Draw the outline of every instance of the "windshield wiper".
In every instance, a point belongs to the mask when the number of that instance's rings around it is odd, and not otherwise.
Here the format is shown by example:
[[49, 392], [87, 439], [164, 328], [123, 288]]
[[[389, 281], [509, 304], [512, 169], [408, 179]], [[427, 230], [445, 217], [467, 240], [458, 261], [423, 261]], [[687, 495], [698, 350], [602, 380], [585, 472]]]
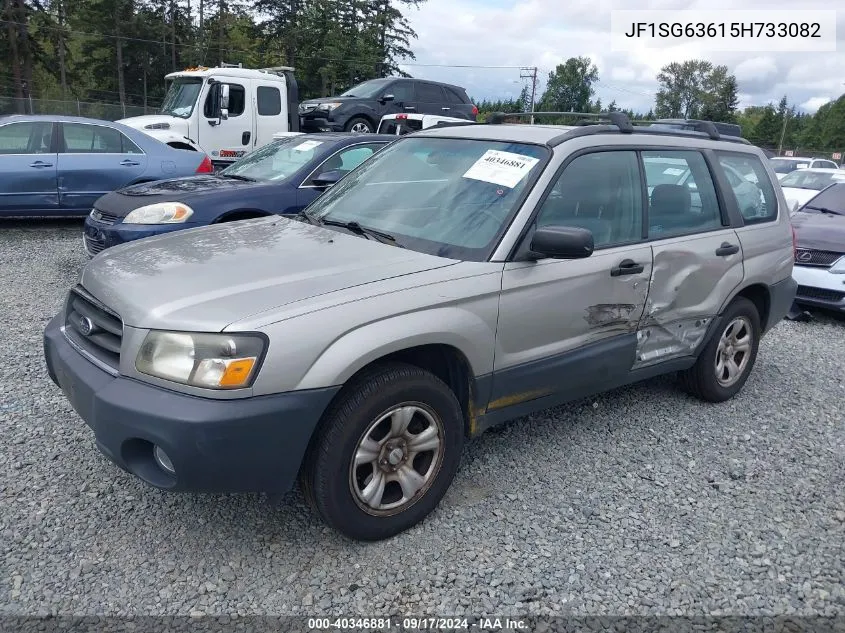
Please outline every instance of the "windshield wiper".
[[244, 181], [251, 182], [256, 182], [256, 179], [236, 174], [232, 174], [221, 172], [221, 176], [228, 178]]
[[320, 221], [314, 216], [309, 213], [303, 209], [297, 213], [294, 217], [301, 220], [304, 220], [311, 224], [315, 225], [319, 225]]
[[826, 207], [820, 207], [812, 205], [805, 205], [803, 208], [816, 210], [826, 214], [839, 215], [845, 215], [845, 213], [835, 211]]
[[357, 221], [342, 221], [320, 218], [319, 221], [322, 225], [331, 226], [336, 226], [344, 228], [354, 233], [367, 237], [368, 239], [373, 238], [383, 243], [389, 243], [393, 245], [401, 247], [401, 245], [396, 242], [396, 238], [390, 234], [373, 229], [361, 226]]

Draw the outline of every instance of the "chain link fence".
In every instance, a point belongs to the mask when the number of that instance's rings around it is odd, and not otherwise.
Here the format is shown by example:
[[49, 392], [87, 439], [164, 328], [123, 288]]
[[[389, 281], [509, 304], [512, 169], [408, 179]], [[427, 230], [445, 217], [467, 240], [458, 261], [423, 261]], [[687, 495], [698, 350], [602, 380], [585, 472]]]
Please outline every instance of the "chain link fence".
[[87, 117], [97, 119], [113, 121], [124, 118], [158, 113], [158, 108], [151, 106], [140, 106], [106, 102], [97, 102], [73, 100], [21, 99], [16, 98], [0, 97], [0, 115], [17, 114], [46, 114]]

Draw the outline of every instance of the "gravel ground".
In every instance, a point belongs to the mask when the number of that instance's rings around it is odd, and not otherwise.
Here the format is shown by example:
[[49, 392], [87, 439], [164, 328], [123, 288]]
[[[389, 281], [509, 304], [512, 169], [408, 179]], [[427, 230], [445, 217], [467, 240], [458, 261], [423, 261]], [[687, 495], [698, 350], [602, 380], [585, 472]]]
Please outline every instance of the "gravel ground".
[[4, 448], [0, 457], [0, 611], [9, 614], [273, 614], [404, 615], [657, 614], [684, 615], [845, 614], [845, 441], [844, 404], [845, 320], [822, 315], [810, 323], [783, 322], [764, 340], [755, 371], [740, 397], [720, 406], [705, 405], [677, 391], [670, 379], [658, 379], [584, 402], [526, 417], [469, 444], [457, 478], [445, 500], [423, 524], [390, 541], [368, 545], [349, 542], [321, 525], [296, 491], [278, 500], [261, 496], [204, 496], [158, 493], [112, 465], [94, 448], [93, 437], [46, 374], [41, 351], [42, 330], [83, 266], [79, 221], [0, 222], [0, 346], [3, 350], [0, 420]]

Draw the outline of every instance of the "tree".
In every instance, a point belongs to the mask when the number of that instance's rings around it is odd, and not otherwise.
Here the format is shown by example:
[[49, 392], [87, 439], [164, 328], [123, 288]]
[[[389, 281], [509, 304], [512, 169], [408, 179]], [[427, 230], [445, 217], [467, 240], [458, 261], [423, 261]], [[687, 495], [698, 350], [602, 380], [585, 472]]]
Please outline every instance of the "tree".
[[545, 90], [540, 100], [540, 109], [546, 111], [577, 112], [585, 112], [590, 110], [591, 104], [591, 99], [595, 92], [593, 84], [597, 82], [599, 77], [597, 68], [588, 57], [569, 58], [564, 64], [559, 64], [554, 71], [550, 72]]
[[716, 66], [705, 60], [690, 60], [683, 62], [673, 62], [662, 68], [657, 77], [660, 87], [656, 96], [655, 113], [658, 118], [679, 118], [692, 119], [699, 118], [718, 121], [733, 122], [738, 103], [738, 85], [735, 76], [729, 74], [726, 66]]

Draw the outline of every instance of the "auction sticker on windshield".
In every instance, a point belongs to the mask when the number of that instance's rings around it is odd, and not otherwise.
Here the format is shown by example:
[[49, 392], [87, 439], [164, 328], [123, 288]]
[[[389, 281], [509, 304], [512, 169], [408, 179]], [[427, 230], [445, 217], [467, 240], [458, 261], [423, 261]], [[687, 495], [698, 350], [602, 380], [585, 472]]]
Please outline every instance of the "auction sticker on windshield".
[[308, 140], [310, 141], [305, 141], [293, 147], [293, 150], [300, 151], [308, 151], [313, 149], [323, 143], [320, 141]]
[[464, 173], [463, 177], [482, 181], [507, 187], [514, 188], [539, 161], [538, 158], [497, 150], [488, 150]]

